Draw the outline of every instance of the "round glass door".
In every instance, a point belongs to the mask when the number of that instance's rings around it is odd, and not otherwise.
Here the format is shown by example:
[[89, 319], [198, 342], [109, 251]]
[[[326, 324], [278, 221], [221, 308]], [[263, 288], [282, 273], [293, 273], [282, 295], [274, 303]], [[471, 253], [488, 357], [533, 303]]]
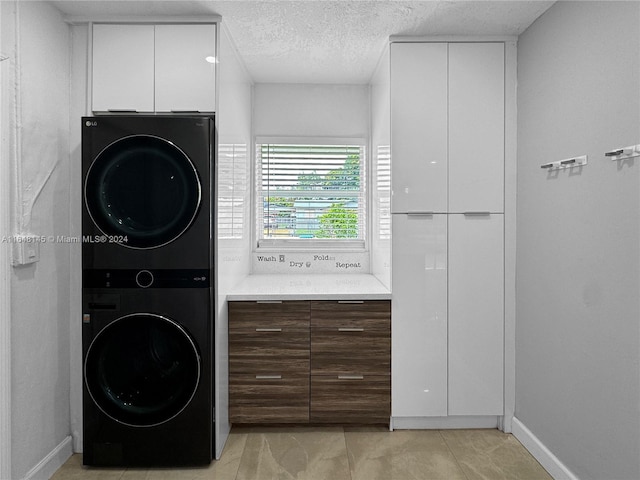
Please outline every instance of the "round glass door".
[[201, 187], [197, 173], [192, 163], [183, 151], [169, 141], [149, 135], [134, 135], [119, 140], [106, 147], [96, 158], [88, 171], [85, 186], [85, 199], [88, 212], [98, 228], [106, 235], [124, 246], [135, 248], [152, 248], [164, 245], [178, 238], [190, 225], [197, 213], [201, 197]]
[[180, 325], [162, 316], [141, 313], [122, 317], [107, 326], [95, 337], [86, 354], [84, 371], [86, 386], [96, 405], [108, 416], [121, 423], [141, 427], [161, 424], [178, 415], [191, 401], [199, 383], [200, 373], [200, 358], [195, 345], [187, 333]]

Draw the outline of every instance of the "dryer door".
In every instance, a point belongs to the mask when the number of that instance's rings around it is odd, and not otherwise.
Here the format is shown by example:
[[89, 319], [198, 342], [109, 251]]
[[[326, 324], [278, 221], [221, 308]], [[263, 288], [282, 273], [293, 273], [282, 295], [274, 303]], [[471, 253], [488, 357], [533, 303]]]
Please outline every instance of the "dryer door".
[[199, 384], [201, 363], [197, 348], [186, 331], [173, 320], [154, 314], [140, 313], [123, 316], [107, 326], [95, 337], [88, 350], [85, 359], [84, 373], [87, 389], [96, 405], [108, 416], [121, 423], [138, 427], [152, 426], [166, 422], [178, 415], [191, 401]]
[[190, 226], [198, 211], [201, 199], [201, 186], [195, 167], [185, 153], [173, 143], [158, 137], [147, 135], [133, 135], [118, 140], [101, 151], [93, 162], [87, 174], [84, 193], [87, 210], [95, 224], [106, 236], [125, 246], [133, 248], [155, 248], [166, 244], [177, 238]]

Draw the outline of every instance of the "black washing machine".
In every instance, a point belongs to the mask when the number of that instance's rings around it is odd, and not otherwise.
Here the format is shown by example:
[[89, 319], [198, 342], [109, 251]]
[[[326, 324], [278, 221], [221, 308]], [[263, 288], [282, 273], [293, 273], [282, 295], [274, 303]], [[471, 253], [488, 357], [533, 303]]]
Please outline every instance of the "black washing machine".
[[213, 213], [214, 118], [210, 117], [190, 116], [110, 116], [82, 117], [83, 223], [83, 269], [144, 268], [207, 268], [212, 263]]
[[95, 466], [184, 466], [209, 464], [213, 457], [213, 290], [214, 118], [198, 116], [105, 116], [82, 118], [83, 214], [82, 218], [83, 352], [84, 389], [83, 394], [83, 463]]
[[213, 457], [212, 366], [210, 289], [192, 278], [192, 270], [156, 271], [156, 279], [167, 288], [128, 288], [135, 280], [138, 270], [120, 271], [114, 276], [105, 270], [84, 282], [96, 288], [85, 288], [83, 294], [83, 464], [94, 466], [143, 466], [148, 467], [208, 465]]

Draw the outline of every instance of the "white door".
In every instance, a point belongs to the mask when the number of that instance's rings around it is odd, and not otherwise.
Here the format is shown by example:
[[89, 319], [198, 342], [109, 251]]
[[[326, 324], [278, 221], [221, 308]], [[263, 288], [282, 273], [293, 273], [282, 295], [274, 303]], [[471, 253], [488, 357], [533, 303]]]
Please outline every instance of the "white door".
[[216, 26], [212, 24], [190, 25], [156, 25], [155, 30], [155, 107], [157, 112], [186, 111], [215, 112], [215, 81], [216, 57]]
[[503, 212], [504, 178], [504, 43], [451, 43], [449, 47], [449, 182], [449, 213], [473, 211]]
[[391, 64], [391, 120], [392, 170], [392, 213], [421, 212], [447, 212], [447, 43], [393, 43], [390, 48]]
[[448, 251], [448, 323], [449, 327], [448, 346], [448, 415], [503, 415], [503, 376], [504, 282], [503, 277], [504, 223], [503, 214], [487, 215], [449, 215], [448, 230], [449, 234]]
[[114, 110], [154, 112], [154, 25], [130, 25], [96, 24], [93, 28], [92, 73], [92, 110], [96, 112]]
[[447, 215], [417, 215], [395, 214], [392, 219], [393, 239], [392, 270], [392, 417], [429, 416], [447, 416]]

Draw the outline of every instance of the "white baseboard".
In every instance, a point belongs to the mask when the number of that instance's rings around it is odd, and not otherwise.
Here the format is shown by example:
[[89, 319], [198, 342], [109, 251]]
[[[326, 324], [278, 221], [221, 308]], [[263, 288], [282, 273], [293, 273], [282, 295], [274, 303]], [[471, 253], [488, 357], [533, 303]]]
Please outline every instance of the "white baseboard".
[[23, 480], [47, 480], [70, 458], [73, 453], [71, 436], [68, 436], [59, 444], [44, 458], [26, 474]]
[[570, 471], [521, 421], [514, 417], [512, 423], [512, 433], [522, 444], [537, 460], [555, 480], [579, 480], [577, 476]]
[[498, 416], [448, 416], [446, 417], [391, 417], [390, 429], [394, 430], [397, 429], [401, 430], [406, 429], [466, 429], [489, 428], [498, 428]]

